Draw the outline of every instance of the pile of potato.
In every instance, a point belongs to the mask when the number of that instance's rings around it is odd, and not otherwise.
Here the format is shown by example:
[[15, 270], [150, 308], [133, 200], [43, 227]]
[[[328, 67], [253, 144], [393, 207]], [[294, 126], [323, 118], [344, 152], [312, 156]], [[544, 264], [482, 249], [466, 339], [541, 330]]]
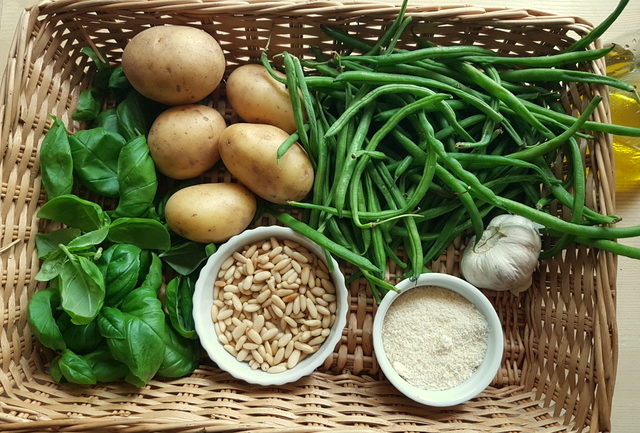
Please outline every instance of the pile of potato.
[[201, 184], [182, 189], [171, 196], [166, 206], [165, 214], [168, 226], [179, 235], [196, 242], [222, 242], [244, 230], [252, 220], [256, 209], [256, 195], [268, 201], [280, 204], [304, 198], [313, 186], [314, 174], [312, 164], [302, 147], [297, 142], [279, 161], [276, 156], [279, 145], [296, 130], [291, 102], [285, 86], [272, 78], [263, 66], [250, 64], [235, 68], [226, 81], [226, 95], [231, 106], [244, 122], [227, 126], [223, 117], [217, 110], [199, 103], [219, 87], [224, 75], [226, 64], [223, 52], [216, 40], [203, 30], [184, 26], [160, 26], [147, 29], [135, 36], [125, 48], [122, 58], [122, 67], [132, 86], [149, 99], [172, 106], [157, 117], [148, 134], [149, 150], [158, 171], [173, 179], [187, 179], [199, 176], [211, 168], [221, 159], [226, 168], [242, 184], [224, 183]]

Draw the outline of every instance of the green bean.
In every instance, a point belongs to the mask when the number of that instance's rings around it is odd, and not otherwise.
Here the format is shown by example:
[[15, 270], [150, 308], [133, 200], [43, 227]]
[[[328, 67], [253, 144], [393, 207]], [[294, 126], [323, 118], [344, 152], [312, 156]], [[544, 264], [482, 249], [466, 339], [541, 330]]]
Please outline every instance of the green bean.
[[292, 216], [286, 213], [278, 212], [274, 216], [277, 220], [299, 233], [307, 237], [325, 249], [346, 261], [361, 269], [376, 273], [381, 271], [366, 258], [353, 252], [328, 238], [324, 235], [313, 229], [306, 224], [296, 219]]
[[[347, 151], [347, 157], [345, 161], [343, 165], [343, 169], [336, 182], [335, 195], [335, 204], [340, 216], [344, 208], [344, 204], [348, 188], [353, 171], [356, 165], [356, 160], [348, 157], [358, 151], [362, 145], [366, 137], [374, 109], [373, 105], [366, 108]], [[339, 122], [335, 122], [332, 127]], [[324, 134], [327, 135], [328, 131]]]
[[[297, 132], [294, 132], [278, 147], [276, 155], [277, 160], [281, 159], [292, 146], [299, 140], [299, 136]], [[306, 124], [303, 127], [305, 131], [308, 131], [310, 125]]]
[[[384, 247], [385, 242], [383, 241], [382, 229], [378, 226], [371, 228], [373, 255], [373, 262], [378, 268], [382, 270], [380, 277], [384, 278], [384, 271], [386, 267], [387, 256]], [[373, 186], [370, 176], [366, 175], [364, 176], [365, 183], [365, 187], [367, 204], [367, 208], [372, 211], [381, 211], [380, 206], [376, 195]]]
[[[305, 148], [309, 149], [309, 138], [303, 127], [304, 118], [302, 106], [298, 92], [298, 80], [292, 56], [287, 53], [284, 53], [284, 61], [286, 73], [286, 78], [289, 94], [293, 109], [293, 113], [294, 119], [300, 140]], [[316, 126], [315, 124], [310, 127]]]
[[394, 20], [391, 25], [376, 42], [372, 48], [365, 52], [365, 55], [370, 55], [378, 53], [383, 46], [390, 40], [402, 25], [402, 21], [404, 17], [408, 3], [408, 1], [404, 0], [401, 4], [400, 9], [397, 16]]
[[507, 156], [491, 155], [484, 155], [464, 153], [450, 153], [447, 155], [461, 162], [464, 168], [468, 169], [473, 168], [491, 168], [497, 166], [509, 166], [530, 169], [537, 173], [541, 180], [548, 185], [557, 184], [561, 183], [558, 179], [549, 177], [540, 167], [527, 161], [511, 158]]
[[[456, 88], [435, 80], [419, 77], [414, 77], [406, 75], [378, 73], [374, 72], [344, 72], [337, 77], [336, 80], [343, 81], [376, 84], [382, 85], [374, 90], [369, 94], [372, 94], [365, 104], [376, 98], [381, 94], [390, 93], [390, 92], [397, 93], [403, 92], [412, 94], [416, 96], [424, 96], [428, 91], [427, 87], [432, 87], [439, 90], [449, 92], [475, 107], [488, 116], [497, 121], [503, 121], [503, 116], [496, 112], [483, 100]], [[357, 111], [358, 107], [353, 110]]]
[[389, 65], [409, 63], [425, 59], [433, 60], [436, 59], [458, 59], [470, 56], [495, 56], [495, 53], [490, 50], [474, 46], [438, 46], [434, 47], [418, 49], [410, 51], [405, 51], [391, 54], [386, 56], [380, 55], [347, 56], [344, 58], [355, 61], [378, 65]]
[[556, 67], [561, 65], [588, 62], [604, 57], [613, 49], [609, 48], [597, 49], [587, 51], [571, 52], [566, 52], [558, 54], [545, 56], [533, 56], [529, 57], [523, 56], [512, 56], [514, 57], [472, 55], [463, 57], [459, 59], [470, 63], [487, 64], [509, 66], [551, 67]]
[[601, 102], [602, 98], [597, 96], [593, 98], [579, 118], [575, 121], [573, 125], [562, 133], [543, 143], [533, 147], [508, 155], [508, 157], [527, 161], [534, 159], [557, 148], [564, 143], [576, 133], [584, 124], [600, 102]]
[[630, 246], [618, 243], [610, 240], [604, 239], [593, 239], [589, 238], [577, 237], [576, 240], [578, 242], [592, 247], [611, 252], [615, 254], [624, 256], [629, 257], [635, 259], [640, 259], [640, 248]]
[[623, 11], [627, 5], [629, 0], [621, 0], [611, 14], [599, 25], [592, 30], [585, 36], [580, 39], [563, 51], [566, 52], [573, 52], [585, 49], [593, 42], [601, 36], [615, 21]]
[[395, 169], [394, 172], [394, 178], [398, 178], [405, 173], [410, 166], [414, 163], [414, 158], [410, 155], [408, 155], [401, 161]]
[[[409, 16], [403, 18], [400, 22], [396, 29], [395, 29], [390, 41], [385, 50], [383, 56], [387, 56], [392, 53], [400, 37], [408, 25], [412, 22], [413, 18]], [[400, 11], [399, 16], [405, 12]]]
[[517, 97], [503, 87], [499, 86], [496, 82], [473, 66], [467, 63], [461, 63], [460, 66], [462, 72], [468, 75], [471, 80], [490, 94], [501, 101], [514, 110], [514, 112], [532, 126], [540, 131], [549, 138], [555, 136], [534, 116], [530, 112]]
[[266, 51], [263, 50], [260, 57], [260, 61], [272, 78], [279, 82], [283, 84], [287, 84], [287, 80], [276, 73], [268, 59]]
[[329, 26], [321, 25], [320, 27], [323, 32], [332, 39], [339, 42], [343, 43], [345, 46], [365, 52], [371, 48], [371, 45], [368, 44], [357, 38], [351, 36], [338, 29]]
[[531, 69], [525, 69], [505, 71], [500, 74], [501, 78], [505, 80], [517, 82], [549, 82], [553, 81], [562, 82], [577, 82], [598, 84], [605, 85], [620, 89], [629, 92], [636, 92], [635, 86], [612, 77], [582, 71], [542, 68], [535, 68]]

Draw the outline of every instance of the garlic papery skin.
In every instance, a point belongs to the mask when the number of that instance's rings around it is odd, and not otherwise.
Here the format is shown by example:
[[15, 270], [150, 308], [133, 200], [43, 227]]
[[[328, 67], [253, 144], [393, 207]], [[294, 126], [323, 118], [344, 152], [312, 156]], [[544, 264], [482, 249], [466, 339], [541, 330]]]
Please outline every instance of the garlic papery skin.
[[536, 224], [527, 218], [515, 215], [503, 214], [492, 219], [477, 244], [473, 238], [465, 249], [461, 262], [461, 270], [465, 279], [476, 287], [501, 291], [509, 290], [516, 295], [531, 286], [533, 273], [537, 265], [541, 247], [541, 240]]

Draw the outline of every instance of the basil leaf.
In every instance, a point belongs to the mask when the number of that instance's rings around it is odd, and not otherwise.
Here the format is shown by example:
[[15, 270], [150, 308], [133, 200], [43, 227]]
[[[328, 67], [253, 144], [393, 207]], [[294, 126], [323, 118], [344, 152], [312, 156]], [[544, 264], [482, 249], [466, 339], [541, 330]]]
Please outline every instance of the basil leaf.
[[189, 241], [187, 241], [174, 246], [160, 254], [160, 256], [163, 260], [166, 263], [179, 274], [185, 276], [190, 274], [197, 269], [200, 264], [208, 257], [204, 246], [205, 245]]
[[126, 365], [114, 359], [106, 345], [88, 354], [84, 355], [85, 359], [91, 366], [97, 382], [106, 383], [122, 380], [125, 378], [129, 371]]
[[108, 84], [111, 73], [111, 68], [108, 62], [106, 62], [107, 56], [102, 52], [99, 53], [101, 57], [101, 59], [92, 48], [88, 47], [83, 47], [81, 50], [82, 53], [86, 55], [93, 60], [97, 71], [95, 76], [93, 80], [93, 85], [99, 90], [101, 94], [104, 94], [108, 87]]
[[193, 299], [194, 285], [189, 278], [178, 277], [171, 280], [167, 285], [165, 291], [165, 295], [166, 305], [170, 320], [173, 327], [180, 335], [186, 338], [193, 339], [197, 338], [192, 312], [193, 308]]
[[152, 260], [151, 252], [147, 250], [141, 250], [139, 259], [140, 263], [140, 270], [137, 281], [136, 286], [137, 287], [141, 285], [145, 279], [149, 272]]
[[48, 254], [46, 259], [42, 263], [39, 271], [36, 275], [35, 279], [38, 281], [49, 281], [55, 279], [59, 275], [63, 265], [68, 259], [62, 250], [58, 249], [53, 251]]
[[199, 346], [197, 341], [183, 338], [175, 333], [171, 327], [167, 326], [163, 341], [164, 340], [165, 348], [163, 361], [158, 371], [158, 374], [165, 377], [182, 377], [190, 374], [198, 367], [200, 356]]
[[49, 372], [54, 381], [58, 383], [62, 382], [64, 378], [60, 369], [59, 364], [60, 356], [57, 356], [51, 360], [49, 367]]
[[106, 250], [96, 264], [102, 273], [104, 277], [106, 291], [105, 298], [105, 305], [112, 306], [117, 306], [136, 286], [140, 269], [140, 259], [141, 249], [136, 246], [128, 244], [115, 244]]
[[115, 133], [99, 127], [92, 129], [78, 131], [69, 138], [69, 142], [73, 159], [75, 173], [85, 187], [94, 192], [109, 197], [117, 197], [119, 192], [118, 175], [118, 159], [121, 150], [126, 143], [123, 137]]
[[77, 105], [72, 117], [73, 120], [86, 121], [90, 121], [95, 119], [100, 111], [102, 104], [102, 98], [98, 97], [98, 93], [93, 89], [87, 89], [81, 91], [79, 96]]
[[40, 147], [40, 169], [42, 177], [42, 184], [46, 192], [49, 199], [66, 194], [71, 193], [73, 186], [73, 163], [66, 129], [63, 123], [58, 119], [54, 117], [53, 124], [45, 136]]
[[149, 122], [145, 115], [143, 97], [136, 92], [130, 92], [127, 96], [116, 108], [119, 128], [124, 136], [128, 141], [140, 136], [147, 136], [151, 122]]
[[66, 380], [71, 383], [89, 385], [96, 384], [96, 378], [90, 364], [82, 357], [74, 353], [70, 349], [65, 349], [62, 354], [58, 362], [58, 367]]
[[[97, 321], [102, 335], [106, 337], [108, 346], [113, 358], [125, 364], [130, 371], [124, 379], [135, 386], [144, 386], [152, 379], [162, 364], [165, 350], [163, 341], [152, 327], [137, 316], [109, 307], [105, 307]], [[121, 335], [123, 338], [113, 338], [112, 335]]]
[[70, 253], [66, 253], [69, 259], [62, 267], [60, 274], [60, 289], [61, 305], [63, 309], [71, 318], [73, 323], [77, 325], [86, 324], [96, 317], [103, 305], [105, 294], [105, 287], [103, 275], [95, 264], [90, 260], [81, 256], [75, 256]]
[[205, 253], [207, 257], [209, 257], [217, 251], [217, 247], [216, 244], [212, 243], [205, 245]]
[[45, 258], [48, 254], [57, 249], [59, 244], [67, 245], [71, 241], [79, 236], [80, 236], [80, 230], [73, 228], [64, 228], [48, 233], [36, 233], [35, 240], [39, 260]]
[[110, 108], [100, 112], [96, 118], [94, 124], [93, 123], [94, 128], [103, 128], [106, 130], [120, 135], [120, 131], [118, 125], [116, 110], [114, 108]]
[[74, 325], [71, 320], [68, 314], [62, 313], [56, 322], [61, 330], [61, 332], [67, 347], [77, 354], [81, 354], [90, 352], [100, 345], [103, 339], [99, 332], [96, 319], [87, 324], [81, 325]]
[[110, 75], [108, 85], [110, 89], [130, 89], [131, 86], [121, 66], [116, 66], [112, 71]]
[[152, 253], [151, 263], [148, 270], [146, 276], [138, 289], [151, 289], [157, 295], [162, 285], [163, 280], [162, 269], [162, 263], [159, 257], [154, 253]]
[[134, 315], [144, 321], [160, 335], [165, 331], [165, 315], [160, 301], [157, 297], [157, 293], [150, 288], [139, 288], [128, 294], [123, 301], [120, 307], [121, 311]]
[[114, 214], [123, 217], [138, 217], [145, 213], [152, 205], [157, 189], [158, 183], [154, 163], [149, 153], [149, 149], [147, 145], [146, 138], [142, 136], [134, 139], [126, 144], [122, 149], [118, 161], [118, 179], [120, 190], [120, 199]]
[[109, 224], [110, 218], [102, 209], [98, 204], [82, 199], [72, 194], [66, 194], [51, 199], [43, 205], [37, 214], [37, 217], [48, 219], [60, 222], [70, 227], [79, 229], [85, 232], [89, 232], [97, 229]]
[[38, 339], [44, 346], [54, 350], [64, 350], [66, 346], [63, 336], [58, 325], [53, 316], [53, 311], [58, 307], [60, 300], [57, 291], [50, 289], [37, 291], [32, 297], [28, 304], [27, 313], [27, 319], [32, 331]]
[[152, 249], [165, 250], [170, 247], [170, 235], [166, 227], [158, 221], [145, 218], [118, 218], [110, 225], [109, 232], [107, 237], [110, 241], [118, 243], [129, 243], [137, 246], [142, 249]]
[[72, 240], [67, 246], [70, 251], [78, 251], [99, 244], [105, 240], [107, 236], [109, 230], [109, 226], [105, 226], [98, 229], [84, 234]]

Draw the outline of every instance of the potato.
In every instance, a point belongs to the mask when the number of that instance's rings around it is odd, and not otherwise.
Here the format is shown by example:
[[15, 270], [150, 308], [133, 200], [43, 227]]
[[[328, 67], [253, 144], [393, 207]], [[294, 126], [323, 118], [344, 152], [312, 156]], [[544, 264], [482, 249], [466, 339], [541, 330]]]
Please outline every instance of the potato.
[[125, 47], [122, 58], [123, 71], [133, 87], [143, 95], [155, 101], [169, 105], [188, 104], [198, 102], [214, 91], [222, 79], [225, 68], [225, 58], [220, 46], [212, 36], [200, 29], [184, 26], [157, 26], [145, 30], [136, 35]]
[[186, 179], [195, 177], [203, 173], [213, 166], [219, 159], [218, 141], [227, 124], [220, 113], [211, 107], [193, 104], [173, 107], [160, 114], [153, 123], [148, 136], [148, 143], [151, 156], [160, 172], [173, 179]]
[[[292, 106], [286, 86], [273, 79], [262, 65], [248, 64], [239, 67], [232, 72], [228, 78], [226, 84], [227, 99], [235, 111], [245, 122], [254, 123], [264, 123], [276, 126], [291, 134], [296, 130]], [[278, 75], [284, 77], [279, 71]]]
[[259, 196], [271, 202], [283, 204], [290, 200], [299, 200], [305, 197], [313, 186], [314, 174], [312, 165], [307, 155], [300, 145], [296, 143], [290, 148], [280, 160], [276, 159], [277, 150], [283, 141], [289, 137], [288, 133], [272, 125], [239, 123], [226, 127], [220, 139], [220, 155], [227, 169], [247, 187]]
[[229, 183], [211, 183], [209, 184], [201, 184], [183, 188], [172, 195], [167, 202], [165, 210], [165, 215], [167, 223], [174, 232], [190, 240], [203, 243], [222, 242], [241, 232], [249, 225], [256, 211], [256, 200], [253, 194], [241, 185]]

